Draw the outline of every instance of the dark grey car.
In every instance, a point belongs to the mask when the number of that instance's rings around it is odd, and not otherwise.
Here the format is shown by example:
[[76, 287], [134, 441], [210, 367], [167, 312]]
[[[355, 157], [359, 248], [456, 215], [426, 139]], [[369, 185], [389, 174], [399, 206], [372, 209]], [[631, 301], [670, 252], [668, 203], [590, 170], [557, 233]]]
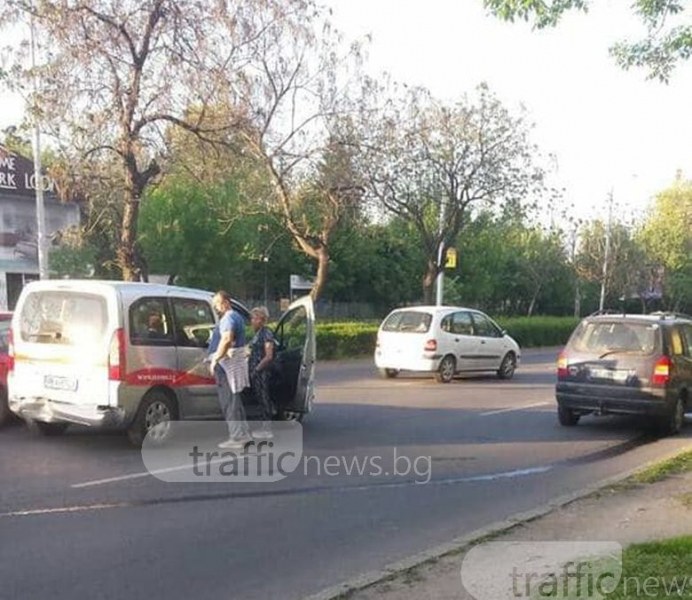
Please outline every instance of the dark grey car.
[[646, 415], [662, 432], [676, 434], [684, 424], [684, 413], [692, 407], [692, 317], [670, 313], [656, 313], [649, 315], [600, 314], [585, 318], [576, 328], [558, 359], [556, 394], [559, 422], [564, 426], [575, 426], [583, 414], [619, 414]]

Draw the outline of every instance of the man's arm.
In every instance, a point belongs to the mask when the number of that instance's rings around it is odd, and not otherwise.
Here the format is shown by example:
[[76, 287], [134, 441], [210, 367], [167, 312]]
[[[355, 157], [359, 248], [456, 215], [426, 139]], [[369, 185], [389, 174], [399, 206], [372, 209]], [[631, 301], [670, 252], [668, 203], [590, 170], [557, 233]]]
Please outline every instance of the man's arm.
[[217, 363], [225, 356], [227, 352], [232, 346], [234, 341], [234, 337], [232, 323], [228, 319], [228, 323], [224, 318], [224, 322], [220, 326], [220, 330], [221, 336], [218, 347], [216, 351], [211, 358], [212, 371]]

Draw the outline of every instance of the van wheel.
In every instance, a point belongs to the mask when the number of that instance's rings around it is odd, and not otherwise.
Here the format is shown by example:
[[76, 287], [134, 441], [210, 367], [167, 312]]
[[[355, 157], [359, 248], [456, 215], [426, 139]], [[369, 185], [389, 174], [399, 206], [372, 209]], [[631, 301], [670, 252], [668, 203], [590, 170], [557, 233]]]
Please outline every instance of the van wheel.
[[61, 422], [55, 423], [51, 423], [33, 420], [26, 420], [28, 429], [36, 434], [44, 436], [56, 436], [61, 435], [65, 432], [69, 425], [70, 424]]
[[578, 423], [581, 415], [577, 413], [571, 409], [561, 404], [558, 404], [558, 420], [561, 425], [567, 427], [576, 426]]
[[5, 425], [12, 419], [12, 414], [9, 408], [8, 402], [8, 398], [7, 389], [0, 387], [0, 427]]
[[678, 397], [672, 410], [669, 415], [663, 417], [659, 423], [659, 430], [666, 435], [675, 435], [680, 432], [684, 424], [685, 404], [682, 398]]
[[160, 390], [153, 390], [144, 397], [138, 410], [137, 415], [127, 432], [130, 442], [140, 448], [147, 434], [152, 445], [162, 444], [170, 438], [170, 423], [178, 418], [175, 403], [166, 393]]
[[513, 352], [510, 352], [505, 355], [499, 368], [497, 372], [497, 375], [499, 379], [507, 380], [512, 378], [514, 374], [516, 367], [516, 358]]
[[435, 375], [436, 381], [440, 383], [447, 383], [451, 382], [456, 371], [456, 362], [454, 357], [450, 355], [446, 355], [442, 360]]
[[388, 379], [395, 378], [399, 375], [400, 371], [398, 369], [384, 368], [385, 369], [380, 369], [380, 372], [381, 376]]

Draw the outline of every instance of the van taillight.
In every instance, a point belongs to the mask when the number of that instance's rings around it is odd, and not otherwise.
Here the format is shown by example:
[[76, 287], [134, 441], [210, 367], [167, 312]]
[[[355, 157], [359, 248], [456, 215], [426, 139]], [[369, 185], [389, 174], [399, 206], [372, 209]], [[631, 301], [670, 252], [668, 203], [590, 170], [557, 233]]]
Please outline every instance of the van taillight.
[[656, 386], [665, 386], [668, 382], [670, 378], [670, 373], [672, 364], [670, 358], [667, 356], [661, 356], [655, 364], [652, 379], [652, 384]]
[[125, 372], [125, 338], [124, 329], [120, 328], [113, 333], [110, 343], [108, 361], [108, 375], [110, 381], [120, 381], [124, 380]]
[[437, 341], [434, 339], [429, 339], [431, 340], [427, 340], [424, 347], [424, 351], [429, 352], [433, 352], [437, 350]]
[[569, 373], [568, 366], [568, 360], [564, 352], [562, 352], [558, 355], [557, 364], [557, 378], [562, 379], [567, 378]]
[[15, 364], [15, 353], [12, 328], [8, 329], [8, 371], [11, 372], [14, 370]]

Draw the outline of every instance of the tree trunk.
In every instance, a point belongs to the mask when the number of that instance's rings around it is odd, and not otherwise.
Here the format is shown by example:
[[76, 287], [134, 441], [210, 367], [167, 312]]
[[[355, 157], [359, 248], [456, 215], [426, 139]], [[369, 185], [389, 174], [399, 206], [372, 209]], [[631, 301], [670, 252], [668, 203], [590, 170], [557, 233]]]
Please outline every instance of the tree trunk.
[[422, 283], [423, 289], [424, 304], [431, 305], [435, 302], [434, 294], [435, 284], [438, 272], [437, 266], [434, 261], [428, 260], [425, 273]]
[[326, 284], [329, 266], [329, 260], [330, 260], [328, 248], [324, 246], [317, 249], [317, 272], [314, 284], [310, 292], [310, 295], [314, 303], [319, 298]]
[[121, 270], [123, 281], [139, 281], [140, 276], [135, 254], [135, 244], [139, 206], [139, 200], [134, 193], [128, 193], [128, 197], [126, 200], [123, 214], [122, 227], [120, 242], [117, 252], [118, 265]]

